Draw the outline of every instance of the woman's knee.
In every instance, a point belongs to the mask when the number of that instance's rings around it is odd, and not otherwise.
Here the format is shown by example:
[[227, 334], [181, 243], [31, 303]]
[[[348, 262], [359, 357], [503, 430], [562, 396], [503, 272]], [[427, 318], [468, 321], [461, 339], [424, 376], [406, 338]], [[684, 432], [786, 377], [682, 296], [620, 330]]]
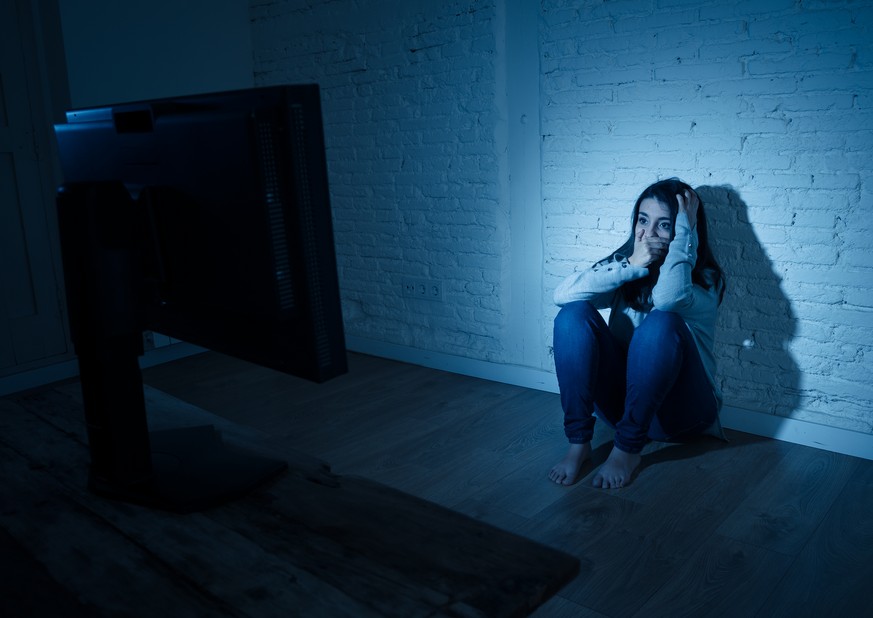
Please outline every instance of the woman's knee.
[[686, 327], [685, 322], [679, 314], [671, 311], [662, 311], [654, 308], [636, 330], [640, 333], [666, 334], [680, 332]]
[[633, 340], [638, 344], [645, 342], [655, 342], [666, 343], [671, 341], [678, 342], [687, 330], [684, 320], [676, 313], [657, 310], [652, 310], [634, 332]]
[[599, 315], [597, 311], [591, 303], [587, 301], [575, 301], [562, 306], [555, 318], [554, 324], [555, 334], [564, 334], [576, 331], [582, 325], [590, 321], [594, 315]]

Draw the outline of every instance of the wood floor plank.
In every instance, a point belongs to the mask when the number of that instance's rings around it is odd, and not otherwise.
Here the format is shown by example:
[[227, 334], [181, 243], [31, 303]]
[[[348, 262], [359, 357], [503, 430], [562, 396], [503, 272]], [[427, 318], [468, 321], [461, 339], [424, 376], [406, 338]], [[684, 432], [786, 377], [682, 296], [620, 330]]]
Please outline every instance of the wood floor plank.
[[533, 618], [609, 618], [604, 615], [559, 596], [555, 596], [530, 616]]
[[482, 441], [478, 435], [487, 430], [487, 419], [496, 414], [492, 408], [506, 398], [485, 398], [478, 388], [470, 391], [450, 389], [456, 394], [446, 395], [446, 385], [438, 384], [428, 389], [417, 385], [416, 392], [424, 401], [405, 401], [408, 397], [401, 395], [367, 419], [365, 414], [342, 430], [348, 438], [344, 439], [337, 435], [331, 437], [339, 448], [325, 451], [324, 457], [334, 463], [337, 468], [364, 466], [375, 459], [383, 460], [385, 466], [409, 464], [419, 464], [426, 467], [439, 467], [452, 451], [462, 454], [471, 447], [480, 445]]
[[420, 495], [425, 498], [453, 508], [459, 503], [479, 494], [486, 487], [490, 487], [502, 481], [508, 474], [523, 464], [485, 448], [474, 448], [461, 459], [453, 459], [453, 463], [440, 467], [438, 478], [430, 478], [427, 487], [422, 487]]
[[[576, 610], [610, 616], [631, 615], [645, 607], [688, 609], [744, 573], [755, 572], [754, 555], [779, 572], [784, 556], [797, 556], [785, 577], [769, 591], [753, 586], [743, 608], [766, 603], [758, 616], [779, 615], [778, 607], [803, 608], [794, 600], [805, 598], [825, 616], [827, 593], [816, 590], [821, 579], [854, 604], [868, 593], [869, 569], [856, 565], [868, 556], [869, 500], [856, 459], [728, 430], [730, 444], [649, 445], [641, 471], [631, 486], [621, 490], [593, 490], [590, 479], [611, 448], [612, 432], [600, 422], [595, 430], [595, 458], [576, 487], [556, 487], [547, 481], [547, 471], [567, 451], [555, 394], [535, 393], [446, 373], [351, 353], [348, 381], [320, 391], [246, 368], [237, 361], [205, 355], [206, 366], [192, 362], [186, 369], [198, 377], [193, 389], [169, 367], [162, 377], [171, 393], [215, 406], [210, 411], [249, 423], [322, 459], [327, 452], [344, 462], [343, 472], [358, 473], [433, 499], [482, 520], [576, 555], [582, 562], [581, 574], [536, 615]], [[302, 395], [316, 413], [288, 411], [290, 399]], [[246, 397], [259, 402], [249, 419], [240, 410]], [[672, 597], [685, 585], [695, 591], [678, 606]], [[366, 441], [355, 444], [358, 423], [364, 421]], [[858, 524], [849, 534], [839, 532], [853, 521]], [[856, 506], [842, 504], [849, 496]], [[796, 591], [812, 590], [803, 598]]]
[[477, 495], [457, 503], [453, 508], [457, 511], [476, 519], [505, 530], [516, 533], [527, 524], [530, 520], [496, 506], [490, 501]]
[[[494, 428], [500, 424], [502, 407], [511, 397], [491, 397], [483, 398], [481, 393], [445, 395], [445, 387], [441, 385], [439, 397], [450, 397], [453, 403], [444, 407], [440, 416], [430, 415], [432, 422], [427, 433], [414, 436], [396, 447], [392, 456], [400, 460], [430, 466], [438, 466], [454, 454], [461, 456], [475, 448], [482, 446], [494, 432]], [[404, 408], [399, 409], [395, 408], [395, 413], [404, 419], [410, 415]]]
[[[76, 409], [76, 392], [59, 390], [20, 398], [30, 411], [14, 402], [3, 403], [28, 413], [0, 415], [0, 430], [12, 460], [27, 452], [26, 460], [8, 474], [23, 479], [34, 465], [60, 486], [58, 490], [96, 522], [96, 534], [120, 536], [158, 566], [136, 562], [139, 567], [169, 573], [172, 579], [202, 595], [191, 615], [284, 615], [289, 607], [297, 608], [302, 615], [413, 616], [441, 613], [469, 616], [524, 615], [556, 592], [577, 567], [573, 558], [527, 540], [361, 478], [335, 476], [318, 467], [286, 475], [270, 487], [225, 507], [186, 516], [162, 513], [96, 498], [83, 490], [87, 458], [81, 409]], [[12, 530], [49, 560], [53, 547], [40, 542], [42, 527]], [[178, 405], [164, 417], [188, 416], [191, 406]], [[225, 427], [231, 438], [245, 438], [246, 430], [236, 433], [230, 423]], [[146, 391], [151, 405], [162, 400]], [[73, 579], [73, 588], [90, 583]], [[142, 615], [157, 615], [149, 605]], [[563, 575], [542, 577], [543, 571]], [[126, 608], [128, 616], [139, 610]]]
[[552, 446], [556, 439], [563, 442], [562, 416], [558, 394], [523, 389], [500, 409], [497, 416], [498, 422], [491, 430], [490, 438], [501, 452], [513, 455], [523, 460], [530, 454], [536, 458], [543, 445]]
[[[747, 458], [742, 458], [736, 448], [715, 441], [691, 445], [672, 445], [660, 451], [649, 452], [648, 472], [643, 481], [659, 489], [660, 497], [650, 490], [632, 492], [634, 485], [626, 490], [597, 491], [582, 483], [570, 488], [554, 488], [567, 496], [533, 517], [523, 533], [528, 534], [537, 523], [554, 528], [550, 539], [554, 546], [567, 548], [584, 559], [580, 576], [562, 592], [562, 596], [608, 615], [630, 615], [639, 610], [645, 600], [671, 582], [677, 571], [711, 539], [715, 531], [733, 508], [731, 500], [748, 494], [748, 479], [762, 462], [780, 461], [780, 449], [760, 448]], [[611, 500], [619, 500], [636, 505], [622, 509], [619, 527], [578, 529], [578, 519], [587, 519]], [[570, 518], [555, 516], [562, 511], [576, 514]]]
[[4, 616], [19, 617], [63, 616], [65, 618], [97, 618], [101, 612], [92, 605], [86, 605], [79, 599], [79, 595], [61, 586], [32, 554], [28, 548], [20, 543], [0, 525], [0, 610]]
[[522, 534], [577, 555], [581, 560], [580, 574], [561, 591], [561, 596], [582, 606], [609, 616], [629, 616], [664, 583], [660, 578], [652, 579], [652, 574], [669, 573], [675, 560], [670, 552], [663, 549], [657, 537], [640, 532], [630, 522], [645, 516], [645, 506], [622, 498], [614, 492], [606, 492], [587, 487], [578, 487], [546, 509], [518, 532]]
[[[624, 517], [610, 529], [597, 531], [586, 543], [580, 554], [584, 558], [581, 575], [562, 591], [563, 596], [580, 604], [611, 616], [629, 616], [637, 612], [645, 601], [676, 577], [682, 566], [695, 551], [710, 538], [713, 530], [722, 517], [720, 513], [706, 509], [687, 509], [679, 512], [665, 506], [658, 512], [650, 505], [643, 505], [612, 496], [635, 506], [625, 509]], [[601, 491], [591, 489], [590, 493]]]
[[514, 465], [505, 476], [489, 486], [483, 486], [479, 495], [482, 501], [489, 504], [492, 508], [515, 514], [525, 520], [536, 516], [555, 502], [563, 498], [571, 488], [556, 485], [548, 480], [547, 474], [550, 468], [564, 455], [565, 445], [555, 443], [544, 449], [538, 457], [527, 459]]
[[651, 616], [670, 616], [695, 618], [700, 616], [715, 617], [754, 616], [770, 592], [786, 572], [790, 564], [791, 557], [741, 542], [719, 538], [716, 534], [703, 544], [691, 557], [675, 570], [673, 574], [635, 614], [641, 618]]
[[206, 410], [220, 410], [223, 417], [238, 423], [251, 426], [274, 435], [284, 435], [297, 440], [316, 439], [319, 432], [336, 435], [336, 429], [368, 418], [368, 411], [379, 412], [392, 409], [391, 398], [401, 396], [409, 380], [420, 380], [420, 374], [411, 366], [368, 357], [366, 372], [354, 371], [360, 356], [350, 355], [350, 372], [323, 384], [317, 384], [249, 363], [214, 353], [207, 353], [178, 361], [179, 367], [170, 367], [173, 363], [147, 369], [143, 373], [146, 382]]
[[[499, 616], [520, 613], [519, 599], [530, 599], [525, 614], [556, 592], [563, 582], [538, 576], [543, 570], [564, 571], [572, 565], [569, 556], [534, 547], [496, 528], [469, 525], [471, 520], [430, 503], [415, 500], [400, 492], [392, 492], [365, 480], [342, 476], [335, 487], [322, 484], [308, 486], [306, 494], [290, 491], [275, 492], [260, 498], [264, 508], [246, 508], [241, 502], [230, 505], [212, 516], [236, 527], [246, 521], [268, 543], [326, 581], [341, 585], [385, 615], [421, 615], [419, 607], [409, 611], [401, 607], [401, 601], [426, 593], [432, 594], [421, 607], [442, 607], [466, 615]], [[288, 526], [302, 520], [318, 541], [319, 552], [302, 550], [298, 545], [311, 539], [289, 533]], [[371, 582], [376, 591], [379, 581], [390, 581], [392, 593], [386, 597], [383, 583], [380, 596], [365, 592], [359, 597], [359, 588]], [[427, 589], [420, 585], [422, 576], [428, 579]], [[420, 555], [420, 561], [410, 560], [410, 555]], [[277, 519], [275, 511], [285, 515]]]
[[3, 526], [50, 568], [61, 585], [80, 594], [82, 602], [98, 607], [109, 615], [150, 616], [160, 615], [166, 607], [177, 607], [180, 616], [200, 616], [210, 612], [221, 616], [282, 615], [281, 608], [296, 607], [303, 612], [325, 612], [348, 617], [381, 615], [298, 567], [204, 514], [176, 515], [109, 501], [86, 493], [84, 476], [89, 462], [85, 446], [21, 408], [13, 416], [7, 408], [0, 417], [2, 440], [9, 452], [19, 454], [18, 460], [4, 457], [1, 504], [16, 505], [19, 510], [3, 510]]
[[842, 490], [855, 473], [858, 464], [857, 459], [818, 449], [807, 448], [795, 450], [791, 458], [784, 459], [761, 479], [757, 487], [722, 524], [717, 532], [724, 536], [794, 556], [801, 551]]
[[99, 616], [121, 615], [132, 616], [160, 615], [168, 607], [178, 607], [178, 615], [196, 617], [208, 610], [218, 616], [241, 616], [234, 608], [191, 586], [185, 578], [180, 578], [159, 559], [146, 548], [133, 543], [124, 534], [108, 525], [69, 496], [64, 486], [59, 484], [49, 470], [23, 458], [14, 446], [10, 448], [5, 435], [0, 450], [0, 467], [4, 479], [0, 486], [0, 524], [18, 543], [27, 547], [34, 559], [42, 564], [54, 580], [81, 604], [92, 609]]
[[508, 446], [501, 437], [508, 433], [523, 436], [533, 433], [530, 428], [541, 422], [527, 414], [527, 407], [518, 402], [530, 393], [523, 389], [494, 389], [494, 384], [468, 378], [451, 376], [459, 387], [446, 390], [444, 383], [440, 385], [441, 392], [432, 392], [429, 403], [426, 391], [423, 399], [394, 409], [394, 415], [375, 429], [371, 426], [354, 432], [360, 439], [351, 444], [346, 443], [323, 454], [337, 471], [361, 474], [449, 506], [465, 500], [473, 494], [493, 485], [524, 464], [524, 451], [520, 440]]
[[651, 443], [644, 448], [642, 463], [633, 483], [623, 493], [623, 497], [645, 503], [652, 503], [667, 500], [685, 502], [690, 499], [709, 502], [714, 505], [725, 503], [728, 495], [731, 502], [745, 497], [751, 488], [756, 487], [761, 470], [769, 470], [777, 465], [794, 445], [763, 439], [755, 439], [745, 434], [729, 431], [732, 441], [726, 442], [706, 436], [687, 443], [671, 444]]
[[788, 615], [835, 616], [861, 616], [870, 612], [870, 586], [873, 582], [873, 460], [858, 461], [858, 472], [849, 481], [810, 540], [794, 561], [790, 569], [769, 596], [758, 616]]

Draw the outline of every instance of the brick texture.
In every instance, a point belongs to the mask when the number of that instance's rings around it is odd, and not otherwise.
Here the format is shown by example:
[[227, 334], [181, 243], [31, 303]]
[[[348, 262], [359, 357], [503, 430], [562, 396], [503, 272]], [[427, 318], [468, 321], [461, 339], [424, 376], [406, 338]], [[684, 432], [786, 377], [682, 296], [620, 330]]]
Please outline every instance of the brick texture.
[[[364, 3], [351, 1], [313, 2], [294, 0], [285, 2], [252, 2], [251, 9], [257, 85], [314, 82], [321, 85], [331, 191], [344, 310], [348, 332], [358, 336], [475, 358], [499, 358], [501, 349], [501, 266], [507, 239], [500, 223], [506, 206], [498, 201], [495, 89], [495, 8], [492, 2], [454, 2]], [[400, 291], [404, 277], [428, 278], [442, 282], [445, 302], [437, 303], [402, 298]]]
[[[512, 302], [506, 257], [513, 241], [507, 223], [505, 151], [505, 96], [501, 75], [512, 74], [499, 45], [507, 27], [536, 28], [539, 44], [539, 83], [541, 146], [533, 164], [541, 166], [543, 281], [541, 312], [542, 358], [535, 368], [551, 370], [552, 291], [562, 277], [599, 259], [626, 240], [632, 203], [646, 184], [675, 175], [699, 188], [710, 218], [716, 253], [729, 276], [729, 290], [721, 314], [717, 350], [726, 405], [873, 434], [873, 291], [873, 183], [873, 2], [842, 0], [751, 0], [729, 3], [713, 0], [542, 0], [536, 23], [506, 23], [503, 1], [394, 2], [252, 0], [251, 13], [256, 84], [315, 82], [321, 84], [342, 293], [348, 332], [357, 336], [496, 363], [511, 363], [506, 306]], [[404, 276], [438, 279], [444, 286], [444, 303], [405, 299], [399, 294]]]
[[873, 262], [870, 249], [873, 152], [873, 39], [871, 2], [796, 2], [785, 0], [728, 3], [639, 0], [619, 2], [543, 2], [541, 38], [544, 215], [546, 219], [546, 296], [563, 276], [616, 248], [629, 234], [628, 214], [638, 193], [653, 180], [677, 175], [701, 190], [710, 217], [715, 249], [729, 277], [729, 292], [722, 309], [717, 341], [722, 385], [727, 405], [873, 433], [873, 389], [868, 385], [873, 363]]

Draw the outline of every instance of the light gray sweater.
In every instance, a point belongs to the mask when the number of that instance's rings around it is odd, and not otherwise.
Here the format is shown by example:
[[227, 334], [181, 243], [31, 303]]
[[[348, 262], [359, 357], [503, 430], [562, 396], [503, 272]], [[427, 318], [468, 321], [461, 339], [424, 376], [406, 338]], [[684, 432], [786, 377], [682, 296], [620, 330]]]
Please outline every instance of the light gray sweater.
[[[706, 373], [720, 408], [722, 397], [714, 378], [716, 365], [713, 347], [720, 288], [715, 284], [708, 290], [692, 282], [691, 273], [697, 259], [698, 237], [696, 230], [691, 229], [687, 215], [679, 212], [676, 219], [675, 236], [671, 242], [657, 281], [652, 290], [652, 303], [654, 308], [679, 314], [689, 329], [696, 344]], [[614, 336], [628, 344], [635, 328], [641, 324], [647, 313], [638, 311], [627, 305], [619, 291], [622, 284], [648, 276], [648, 268], [630, 264], [626, 256], [616, 255], [614, 259], [601, 260], [592, 267], [572, 274], [559, 285], [554, 294], [554, 302], [560, 306], [570, 302], [583, 300], [591, 302], [597, 309], [610, 309], [609, 326]], [[719, 423], [713, 433], [721, 435]]]

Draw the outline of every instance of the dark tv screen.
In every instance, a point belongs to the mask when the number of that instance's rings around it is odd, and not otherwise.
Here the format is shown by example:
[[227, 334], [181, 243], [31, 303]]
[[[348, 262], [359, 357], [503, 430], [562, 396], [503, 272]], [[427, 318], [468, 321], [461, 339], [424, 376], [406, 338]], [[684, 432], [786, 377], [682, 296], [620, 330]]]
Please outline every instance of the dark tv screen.
[[143, 328], [305, 378], [321, 382], [347, 371], [329, 198], [319, 91], [315, 84], [263, 88], [114, 105], [68, 112], [66, 123], [55, 126], [66, 184], [120, 181], [133, 199], [142, 232], [143, 278], [139, 290]]
[[66, 122], [55, 126], [64, 179], [56, 200], [72, 339], [78, 358], [91, 461], [89, 484], [93, 491], [109, 497], [182, 512], [213, 506], [242, 495], [288, 467], [285, 461], [228, 445], [212, 426], [149, 431], [138, 358], [143, 352], [143, 330], [150, 330], [320, 383], [346, 372], [347, 366], [329, 196], [319, 90], [315, 85], [273, 87], [103, 106], [67, 112]]

